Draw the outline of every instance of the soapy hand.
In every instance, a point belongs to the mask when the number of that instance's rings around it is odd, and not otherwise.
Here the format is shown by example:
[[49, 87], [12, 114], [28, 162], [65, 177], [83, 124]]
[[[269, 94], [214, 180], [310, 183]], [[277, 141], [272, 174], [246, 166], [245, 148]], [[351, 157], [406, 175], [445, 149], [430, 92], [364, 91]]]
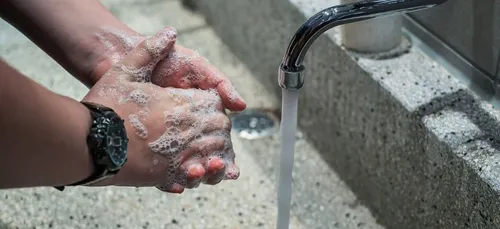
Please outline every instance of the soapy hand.
[[[224, 107], [219, 93], [224, 85], [205, 90], [193, 88], [187, 89], [168, 87], [162, 87], [151, 83], [153, 72], [157, 71], [158, 63], [167, 57], [173, 48], [176, 36], [175, 31], [169, 27], [157, 34], [144, 40], [109, 69], [94, 86], [83, 100], [105, 105], [113, 109], [125, 120], [129, 141], [128, 161], [116, 176], [95, 185], [140, 186], [155, 186], [162, 191], [180, 193], [186, 188], [195, 188], [201, 183], [214, 185], [225, 179], [237, 179], [240, 171], [234, 162], [234, 154], [230, 137], [231, 122], [224, 112]], [[187, 83], [178, 85], [187, 87]], [[226, 99], [233, 101], [226, 94]]]
[[[169, 54], [159, 62], [152, 72], [151, 82], [162, 87], [190, 88], [209, 89], [215, 89], [221, 97], [224, 107], [232, 111], [241, 111], [246, 108], [246, 104], [227, 77], [219, 69], [212, 65], [204, 58], [192, 49], [185, 48], [178, 44], [174, 44]], [[92, 78], [97, 81], [109, 68], [111, 64], [119, 61], [131, 50], [147, 37], [137, 33], [128, 31], [128, 32], [121, 31], [114, 29], [103, 29], [98, 35], [100, 42], [104, 44], [106, 50], [104, 55], [105, 59], [94, 69]], [[174, 33], [174, 29], [170, 28]]]

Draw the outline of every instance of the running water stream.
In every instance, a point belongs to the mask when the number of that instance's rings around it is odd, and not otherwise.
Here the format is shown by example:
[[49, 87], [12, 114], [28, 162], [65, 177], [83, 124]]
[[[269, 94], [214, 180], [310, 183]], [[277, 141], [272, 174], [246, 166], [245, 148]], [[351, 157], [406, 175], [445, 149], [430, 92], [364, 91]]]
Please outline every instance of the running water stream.
[[283, 60], [280, 66], [279, 84], [283, 88], [282, 93], [281, 145], [281, 149], [278, 185], [278, 208], [277, 229], [288, 229], [289, 227], [292, 190], [292, 174], [294, 157], [295, 137], [297, 126], [297, 121], [298, 91], [304, 82], [304, 76], [300, 73], [305, 69], [302, 64], [308, 49], [316, 38], [332, 27], [349, 23], [382, 17], [392, 16], [398, 14], [421, 10], [441, 4], [448, 0], [382, 0], [370, 1], [366, 0], [353, 3], [335, 6], [322, 10], [311, 17], [298, 29], [290, 42], [284, 55]]
[[298, 100], [299, 90], [292, 90], [282, 89], [282, 114], [280, 135], [281, 137], [281, 148], [278, 187], [278, 208], [277, 229], [288, 229], [289, 227], [292, 190], [292, 173], [294, 161], [295, 140], [297, 125], [297, 116]]

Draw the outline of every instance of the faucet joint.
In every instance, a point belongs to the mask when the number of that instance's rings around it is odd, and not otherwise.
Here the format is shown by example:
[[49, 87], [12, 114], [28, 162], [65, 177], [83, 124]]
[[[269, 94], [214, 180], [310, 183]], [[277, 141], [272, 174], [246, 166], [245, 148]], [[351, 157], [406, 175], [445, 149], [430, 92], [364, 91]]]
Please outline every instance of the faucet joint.
[[303, 87], [305, 76], [304, 78], [304, 73], [305, 67], [302, 65], [298, 66], [300, 67], [295, 67], [292, 69], [286, 67], [285, 65], [281, 64], [279, 69], [278, 82], [279, 86], [285, 89], [290, 90], [297, 90]]

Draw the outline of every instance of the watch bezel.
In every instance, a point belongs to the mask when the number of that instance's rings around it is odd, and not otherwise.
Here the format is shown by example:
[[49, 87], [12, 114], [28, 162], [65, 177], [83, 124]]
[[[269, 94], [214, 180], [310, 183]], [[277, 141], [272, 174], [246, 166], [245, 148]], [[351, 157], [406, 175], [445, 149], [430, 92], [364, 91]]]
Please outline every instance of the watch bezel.
[[[107, 131], [108, 133], [105, 138], [105, 146], [102, 146], [107, 149], [107, 154], [109, 159], [108, 170], [113, 171], [120, 169], [124, 165], [127, 160], [128, 148], [128, 142], [129, 140], [126, 134], [126, 130], [124, 120], [119, 117], [120, 116], [116, 116], [109, 119], [110, 122], [107, 127]], [[117, 148], [121, 152], [116, 153]], [[119, 146], [116, 142], [118, 138]], [[118, 128], [115, 127], [118, 126]]]
[[[89, 149], [93, 155], [96, 166], [105, 166], [107, 170], [111, 172], [119, 170], [125, 164], [128, 153], [128, 143], [129, 141], [126, 130], [125, 121], [112, 109], [99, 104], [86, 102], [82, 102], [89, 108], [95, 117], [93, 120], [93, 127], [90, 132], [88, 138]], [[120, 142], [120, 146], [111, 145], [117, 138]], [[124, 157], [119, 160], [116, 160], [118, 155]], [[118, 154], [114, 153], [117, 147], [119, 151]]]

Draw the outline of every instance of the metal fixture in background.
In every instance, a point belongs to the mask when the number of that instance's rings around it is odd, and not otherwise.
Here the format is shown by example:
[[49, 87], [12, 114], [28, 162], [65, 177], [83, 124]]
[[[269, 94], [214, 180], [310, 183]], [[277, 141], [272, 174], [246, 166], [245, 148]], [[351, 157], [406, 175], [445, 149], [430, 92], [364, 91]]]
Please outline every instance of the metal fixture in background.
[[303, 65], [304, 58], [311, 44], [322, 34], [326, 31], [336, 26], [365, 20], [383, 17], [425, 9], [438, 5], [448, 0], [372, 0], [336, 6], [331, 7], [323, 10], [309, 18], [296, 32], [292, 38], [286, 51], [279, 69], [278, 84], [283, 88], [289, 90], [298, 90], [304, 85], [304, 77], [303, 72], [305, 68]]
[[498, 98], [500, 95], [500, 50], [499, 48], [498, 52], [496, 64], [494, 79], [495, 91], [496, 92], [495, 94]]
[[422, 43], [418, 45], [429, 57], [441, 63], [444, 67], [485, 100], [498, 105], [498, 101], [496, 94], [500, 96], [500, 81], [497, 81], [498, 75], [494, 76], [483, 70], [455, 50], [429, 30], [420, 24], [419, 21], [410, 15], [404, 15], [403, 25], [404, 29], [403, 29], [412, 39], [412, 43]]
[[[394, 16], [379, 18], [347, 24], [340, 26], [341, 41], [343, 46], [348, 50], [364, 54], [379, 54], [386, 53], [400, 46], [403, 41], [402, 32], [402, 15], [394, 15]], [[340, 4], [346, 4], [358, 2], [362, 0], [340, 0]]]

